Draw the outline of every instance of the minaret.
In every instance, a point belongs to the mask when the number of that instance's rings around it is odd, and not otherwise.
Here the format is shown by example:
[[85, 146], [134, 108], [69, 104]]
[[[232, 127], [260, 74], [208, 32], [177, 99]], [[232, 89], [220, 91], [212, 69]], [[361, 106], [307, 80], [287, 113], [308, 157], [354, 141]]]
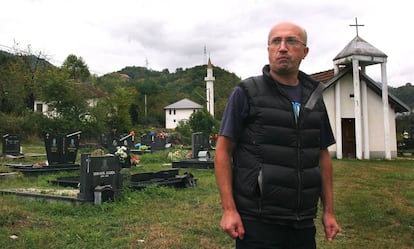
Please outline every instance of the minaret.
[[207, 110], [214, 118], [214, 85], [213, 85], [215, 78], [213, 75], [213, 66], [212, 66], [210, 58], [208, 60], [207, 71], [207, 75], [204, 79], [206, 82], [206, 94]]

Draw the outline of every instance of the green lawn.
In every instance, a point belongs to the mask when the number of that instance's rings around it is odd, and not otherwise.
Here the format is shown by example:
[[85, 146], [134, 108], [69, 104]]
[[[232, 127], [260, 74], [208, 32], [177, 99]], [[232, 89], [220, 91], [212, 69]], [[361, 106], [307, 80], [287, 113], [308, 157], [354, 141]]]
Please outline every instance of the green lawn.
[[[180, 169], [180, 173], [191, 172], [197, 180], [197, 187], [179, 189], [168, 187], [159, 187], [151, 186], [141, 191], [129, 191], [126, 187], [122, 196], [112, 203], [104, 203], [100, 205], [86, 204], [72, 204], [64, 202], [50, 202], [11, 195], [0, 195], [0, 248], [31, 248], [35, 249], [44, 248], [101, 248], [149, 248], [164, 249], [233, 248], [233, 241], [219, 229], [221, 208], [213, 170], [197, 169]], [[332, 244], [325, 242], [318, 217], [318, 248], [356, 248], [367, 249], [390, 248], [397, 249], [414, 248], [414, 161], [398, 159], [391, 161], [376, 161], [334, 160], [334, 174], [335, 202], [337, 217], [343, 231]], [[0, 179], [0, 189], [35, 186], [45, 188], [50, 186], [47, 181], [69, 173], [55, 175], [51, 174], [31, 177], [24, 176]], [[143, 167], [131, 169], [131, 173], [169, 169], [167, 151], [144, 155], [140, 158]], [[31, 150], [37, 153], [42, 153], [41, 146], [30, 145]], [[3, 159], [0, 164], [21, 161], [25, 159]], [[7, 167], [0, 167], [0, 171], [7, 171]], [[35, 162], [46, 158], [33, 158]]]

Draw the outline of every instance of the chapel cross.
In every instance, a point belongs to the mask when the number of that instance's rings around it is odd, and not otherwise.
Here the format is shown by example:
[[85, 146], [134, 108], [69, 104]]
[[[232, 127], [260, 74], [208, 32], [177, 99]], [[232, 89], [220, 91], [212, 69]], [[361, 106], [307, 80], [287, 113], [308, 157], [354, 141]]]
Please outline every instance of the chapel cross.
[[348, 25], [351, 26], [355, 26], [356, 28], [356, 33], [358, 37], [358, 27], [361, 27], [365, 25], [361, 24], [358, 24], [357, 19], [356, 17], [355, 20], [355, 24]]

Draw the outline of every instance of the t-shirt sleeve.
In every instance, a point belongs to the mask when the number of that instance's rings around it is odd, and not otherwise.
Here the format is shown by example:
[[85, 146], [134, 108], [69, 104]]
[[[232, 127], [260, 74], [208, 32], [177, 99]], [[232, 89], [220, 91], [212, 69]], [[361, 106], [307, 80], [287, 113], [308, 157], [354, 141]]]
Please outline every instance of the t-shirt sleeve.
[[329, 147], [331, 145], [336, 143], [333, 133], [330, 123], [329, 118], [326, 112], [325, 111], [324, 119], [322, 123], [322, 126], [320, 131], [321, 135], [320, 146], [321, 149], [325, 149]]
[[244, 91], [240, 86], [236, 86], [230, 96], [224, 111], [219, 132], [219, 135], [229, 137], [237, 141], [239, 140], [239, 137], [242, 132], [244, 121], [248, 114], [249, 107], [247, 97]]

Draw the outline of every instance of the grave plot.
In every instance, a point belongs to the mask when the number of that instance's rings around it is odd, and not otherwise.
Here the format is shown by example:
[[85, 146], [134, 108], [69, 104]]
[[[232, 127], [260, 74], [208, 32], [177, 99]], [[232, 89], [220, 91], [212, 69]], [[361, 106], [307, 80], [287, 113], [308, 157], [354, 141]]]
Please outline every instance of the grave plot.
[[129, 180], [130, 182], [130, 188], [134, 190], [139, 190], [143, 189], [149, 185], [168, 186], [179, 188], [194, 187], [196, 186], [196, 180], [192, 174], [186, 172], [182, 175], [179, 175], [179, 169], [167, 169], [169, 170], [164, 170], [156, 172], [137, 173], [131, 175]]
[[[129, 188], [133, 190], [141, 190], [150, 185], [165, 186], [178, 188], [195, 187], [197, 181], [191, 173], [186, 172], [179, 176], [179, 169], [168, 169], [155, 172], [147, 172], [139, 173], [128, 175], [122, 175], [122, 181], [123, 183], [127, 182]], [[50, 180], [49, 182], [63, 187], [70, 187], [77, 188], [81, 186], [80, 179], [82, 180], [82, 174], [81, 177], [76, 176], [64, 177], [60, 177], [54, 180]]]
[[[169, 169], [156, 172], [149, 172], [133, 174], [121, 174], [122, 167], [117, 156], [111, 154], [96, 156], [89, 154], [81, 154], [79, 176], [61, 177], [54, 180], [49, 180], [50, 183], [63, 187], [71, 187], [77, 192], [76, 196], [65, 196], [52, 194], [59, 192], [59, 187], [54, 190], [37, 189], [35, 191], [28, 189], [18, 189], [0, 190], [1, 193], [18, 195], [33, 198], [40, 198], [48, 200], [63, 200], [76, 203], [91, 202], [98, 204], [108, 201], [114, 201], [116, 197], [122, 195], [123, 187], [128, 187], [132, 190], [140, 190], [145, 188], [150, 185], [169, 186], [179, 188], [192, 187], [196, 187], [196, 180], [191, 173], [186, 173], [179, 175], [179, 169]], [[129, 184], [126, 186], [123, 184]]]
[[45, 133], [44, 138], [47, 160], [47, 162], [44, 162], [32, 164], [6, 164], [6, 166], [15, 171], [19, 171], [25, 174], [34, 174], [50, 172], [71, 171], [75, 170], [79, 170], [79, 166], [76, 162], [77, 153], [79, 148], [79, 144], [81, 131], [71, 133], [62, 135], [63, 134], [57, 134]]
[[112, 155], [100, 156], [92, 156], [89, 154], [81, 154], [81, 160], [80, 173], [80, 177], [59, 178], [54, 181], [48, 181], [58, 185], [76, 188], [76, 196], [71, 191], [71, 196], [64, 196], [57, 194], [62, 190], [56, 189], [37, 189], [33, 188], [0, 190], [0, 192], [8, 194], [13, 194], [33, 198], [40, 198], [48, 200], [63, 200], [80, 203], [91, 202], [98, 204], [107, 201], [113, 201], [115, 197], [122, 194], [122, 190], [123, 178], [120, 172], [121, 168], [117, 157]]
[[172, 168], [190, 168], [209, 169], [214, 168], [214, 161], [211, 157], [209, 152], [210, 148], [210, 144], [207, 136], [200, 132], [192, 134], [192, 159], [186, 159], [178, 161], [172, 161]]

